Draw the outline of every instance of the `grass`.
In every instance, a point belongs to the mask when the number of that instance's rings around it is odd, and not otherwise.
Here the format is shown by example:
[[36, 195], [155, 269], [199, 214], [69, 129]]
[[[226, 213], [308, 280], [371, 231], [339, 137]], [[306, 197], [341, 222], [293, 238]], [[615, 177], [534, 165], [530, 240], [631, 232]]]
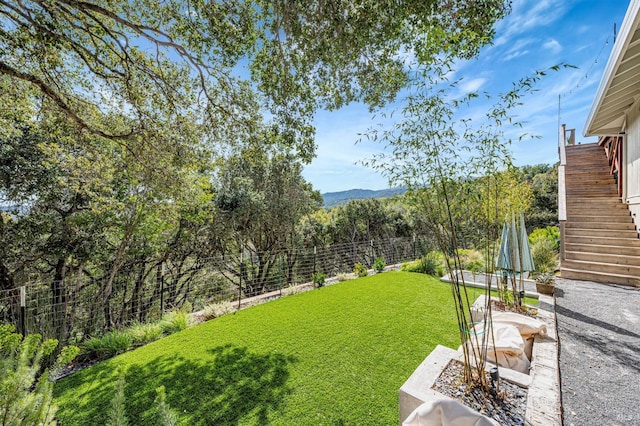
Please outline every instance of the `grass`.
[[318, 289], [282, 299], [224, 316], [162, 339], [89, 368], [57, 383], [55, 387], [55, 401], [59, 407], [57, 417], [63, 425], [102, 424], [113, 397], [119, 367], [126, 372], [126, 415], [137, 424], [158, 424], [153, 402], [156, 388], [165, 385], [168, 405], [181, 415], [181, 424], [270, 424], [279, 425], [300, 424], [397, 424], [398, 389], [421, 362], [438, 343], [455, 349], [459, 345], [450, 287], [430, 276], [404, 272], [389, 272]]

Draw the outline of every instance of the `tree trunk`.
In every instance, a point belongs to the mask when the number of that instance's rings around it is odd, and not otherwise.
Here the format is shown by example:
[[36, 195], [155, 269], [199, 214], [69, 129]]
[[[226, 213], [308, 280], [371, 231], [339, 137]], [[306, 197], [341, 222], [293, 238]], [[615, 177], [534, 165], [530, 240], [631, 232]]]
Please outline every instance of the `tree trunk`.
[[50, 287], [51, 291], [52, 299], [53, 332], [57, 339], [62, 342], [66, 341], [68, 330], [65, 329], [66, 299], [64, 282], [66, 270], [66, 258], [60, 258], [56, 264], [55, 269], [54, 277]]
[[4, 263], [0, 262], [0, 290], [9, 290], [15, 288], [15, 284], [12, 275], [9, 270]]

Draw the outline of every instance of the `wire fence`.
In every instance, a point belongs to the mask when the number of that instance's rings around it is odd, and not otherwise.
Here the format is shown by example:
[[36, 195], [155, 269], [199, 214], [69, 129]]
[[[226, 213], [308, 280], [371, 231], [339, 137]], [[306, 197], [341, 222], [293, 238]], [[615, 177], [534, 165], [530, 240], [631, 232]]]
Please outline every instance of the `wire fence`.
[[68, 273], [63, 281], [27, 283], [16, 288], [0, 291], [0, 322], [14, 324], [20, 333], [39, 333], [48, 338], [55, 338], [65, 343], [74, 343], [109, 330], [122, 328], [132, 324], [159, 320], [165, 312], [178, 308], [197, 311], [209, 304], [231, 301], [241, 306], [244, 302], [266, 295], [281, 295], [284, 288], [296, 285], [313, 283], [314, 275], [321, 273], [329, 277], [352, 272], [355, 264], [360, 263], [371, 268], [377, 258], [382, 258], [386, 264], [397, 264], [418, 258], [432, 249], [430, 241], [425, 237], [415, 237], [351, 243], [320, 247], [309, 247], [266, 252], [243, 251], [232, 256], [227, 255], [204, 259], [186, 259], [167, 261], [141, 260], [119, 270], [117, 274], [99, 279], [90, 278], [82, 269]]

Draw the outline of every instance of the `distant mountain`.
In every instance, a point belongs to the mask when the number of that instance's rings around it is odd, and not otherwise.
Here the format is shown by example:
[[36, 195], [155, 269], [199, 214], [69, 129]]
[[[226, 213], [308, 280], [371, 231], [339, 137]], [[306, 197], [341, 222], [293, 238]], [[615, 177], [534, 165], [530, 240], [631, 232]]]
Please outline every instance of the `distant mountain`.
[[388, 198], [397, 195], [401, 195], [405, 193], [407, 189], [404, 186], [399, 188], [393, 188], [381, 190], [352, 189], [345, 191], [325, 193], [322, 196], [324, 200], [324, 207], [329, 208], [344, 204], [353, 199], [382, 198]]

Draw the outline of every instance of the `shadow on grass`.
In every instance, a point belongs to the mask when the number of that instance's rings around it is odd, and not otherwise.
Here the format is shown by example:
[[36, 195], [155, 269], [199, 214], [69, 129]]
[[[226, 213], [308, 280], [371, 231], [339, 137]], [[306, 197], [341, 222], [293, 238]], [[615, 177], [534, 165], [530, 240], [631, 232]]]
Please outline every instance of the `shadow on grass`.
[[[148, 363], [131, 365], [126, 371], [126, 405], [128, 418], [134, 424], [157, 424], [155, 390], [158, 386], [165, 385], [168, 405], [180, 415], [182, 423], [210, 425], [235, 424], [244, 417], [252, 418], [256, 424], [268, 424], [268, 414], [277, 410], [290, 390], [287, 385], [290, 364], [296, 362], [295, 358], [279, 354], [261, 354], [250, 352], [245, 348], [228, 345], [209, 350], [206, 359], [192, 360], [179, 356], [160, 356]], [[83, 424], [106, 420], [106, 411], [114, 394], [115, 373], [98, 369], [97, 376], [90, 373], [84, 376], [85, 380], [102, 379], [99, 388], [87, 395], [92, 402], [80, 409], [88, 411], [79, 416], [66, 414], [61, 419], [64, 424]]]

